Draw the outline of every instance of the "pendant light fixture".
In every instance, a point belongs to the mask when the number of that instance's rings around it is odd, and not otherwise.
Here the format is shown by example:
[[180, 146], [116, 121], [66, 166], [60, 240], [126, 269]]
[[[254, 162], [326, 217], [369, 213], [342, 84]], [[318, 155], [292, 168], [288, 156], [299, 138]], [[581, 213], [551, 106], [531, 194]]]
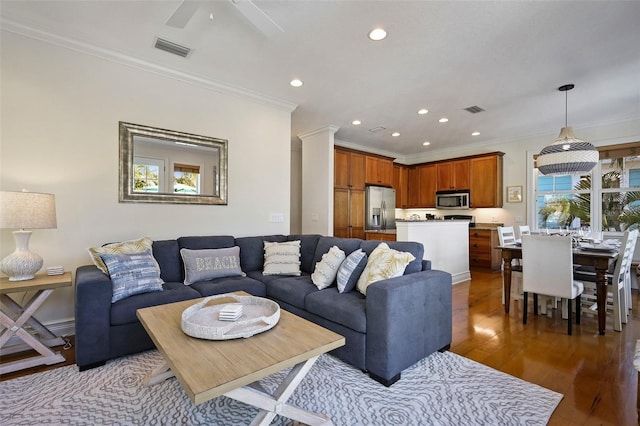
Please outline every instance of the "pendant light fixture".
[[599, 153], [594, 145], [591, 144], [575, 137], [572, 127], [567, 127], [567, 92], [575, 87], [574, 84], [566, 84], [558, 88], [559, 91], [565, 92], [565, 127], [562, 128], [558, 137], [554, 143], [542, 149], [536, 161], [538, 169], [543, 175], [561, 175], [581, 173], [588, 173], [596, 164], [599, 160]]

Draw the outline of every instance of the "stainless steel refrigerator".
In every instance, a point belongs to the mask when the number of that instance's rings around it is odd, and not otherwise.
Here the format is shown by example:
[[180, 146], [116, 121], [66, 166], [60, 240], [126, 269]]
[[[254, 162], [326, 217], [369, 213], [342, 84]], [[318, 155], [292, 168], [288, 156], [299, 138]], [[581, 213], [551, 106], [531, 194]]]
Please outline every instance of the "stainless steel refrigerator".
[[366, 230], [374, 230], [395, 229], [395, 202], [396, 198], [394, 189], [385, 187], [375, 186], [366, 186], [366, 225]]

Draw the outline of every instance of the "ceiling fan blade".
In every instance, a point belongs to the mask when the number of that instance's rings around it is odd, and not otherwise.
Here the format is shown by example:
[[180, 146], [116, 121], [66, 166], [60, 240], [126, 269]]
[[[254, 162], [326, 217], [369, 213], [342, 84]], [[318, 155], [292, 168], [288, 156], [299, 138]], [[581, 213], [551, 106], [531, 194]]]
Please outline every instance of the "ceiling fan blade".
[[191, 0], [183, 0], [174, 12], [169, 18], [166, 22], [166, 25], [177, 28], [184, 28], [193, 16], [197, 10], [200, 6], [199, 2]]
[[262, 33], [267, 36], [272, 36], [285, 31], [275, 22], [251, 0], [231, 0], [232, 3], [241, 14]]

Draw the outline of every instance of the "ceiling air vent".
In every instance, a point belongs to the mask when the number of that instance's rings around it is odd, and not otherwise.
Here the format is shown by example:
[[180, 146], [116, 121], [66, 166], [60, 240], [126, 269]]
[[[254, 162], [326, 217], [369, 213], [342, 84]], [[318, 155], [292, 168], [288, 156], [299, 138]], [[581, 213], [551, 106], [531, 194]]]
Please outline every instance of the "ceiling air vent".
[[464, 108], [464, 110], [468, 111], [470, 113], [474, 114], [485, 111], [483, 108], [473, 105], [475, 106], [472, 106]]
[[190, 48], [172, 42], [161, 38], [157, 37], [154, 47], [172, 54], [180, 56], [186, 58], [190, 54], [191, 50]]
[[378, 126], [367, 130], [370, 132], [378, 132], [386, 129], [386, 128], [382, 126]]

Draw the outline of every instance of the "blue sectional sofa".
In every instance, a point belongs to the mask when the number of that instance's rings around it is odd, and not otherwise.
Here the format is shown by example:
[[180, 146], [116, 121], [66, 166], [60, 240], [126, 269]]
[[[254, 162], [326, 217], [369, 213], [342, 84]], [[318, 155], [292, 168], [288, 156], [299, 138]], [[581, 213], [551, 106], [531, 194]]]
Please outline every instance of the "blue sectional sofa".
[[[153, 241], [153, 255], [160, 267], [160, 276], [164, 282], [162, 291], [134, 295], [112, 303], [112, 284], [109, 276], [93, 265], [82, 266], [77, 269], [75, 287], [76, 362], [81, 371], [104, 364], [110, 359], [151, 349], [155, 347], [136, 316], [136, 309], [240, 290], [276, 301], [282, 308], [346, 337], [346, 345], [333, 351], [333, 355], [369, 373], [372, 378], [388, 386], [400, 378], [401, 371], [435, 351], [449, 349], [452, 337], [452, 279], [449, 273], [431, 269], [431, 262], [423, 259], [424, 247], [420, 242], [387, 242], [390, 248], [411, 253], [416, 257], [405, 269], [404, 275], [376, 282], [367, 287], [366, 297], [356, 290], [340, 294], [335, 286], [320, 290], [312, 283], [310, 276], [323, 254], [335, 245], [348, 254], [360, 248], [369, 255], [381, 241], [329, 237], [317, 235], [271, 235], [253, 237], [213, 236], [183, 237], [173, 240]], [[246, 276], [226, 277], [184, 285], [184, 269], [180, 249], [213, 249], [240, 246], [240, 265]], [[281, 242], [301, 240], [301, 276], [263, 275], [264, 241]]]

